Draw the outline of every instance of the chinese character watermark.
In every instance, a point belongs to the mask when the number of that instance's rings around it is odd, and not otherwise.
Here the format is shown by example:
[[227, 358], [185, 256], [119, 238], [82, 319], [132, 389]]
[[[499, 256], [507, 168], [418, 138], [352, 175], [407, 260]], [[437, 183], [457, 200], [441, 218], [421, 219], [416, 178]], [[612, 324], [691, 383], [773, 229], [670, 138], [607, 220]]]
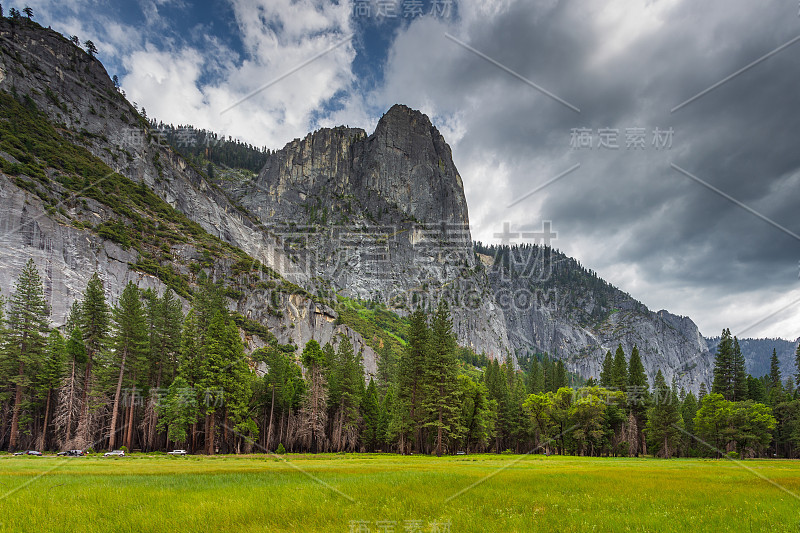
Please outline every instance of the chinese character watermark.
[[[596, 149], [615, 150], [620, 149], [620, 128], [599, 128], [596, 132], [589, 128], [571, 128], [570, 148], [574, 150], [593, 149], [596, 145]], [[651, 130], [652, 135], [649, 136], [650, 142], [648, 143], [648, 132], [646, 128], [638, 127], [630, 127], [623, 130], [624, 138], [624, 145], [626, 150], [644, 150], [649, 146], [656, 150], [667, 150], [672, 149], [674, 133], [673, 128], [663, 129], [657, 126]]]
[[425, 16], [429, 16], [437, 18], [449, 18], [453, 16], [454, 6], [454, 0], [431, 0], [427, 3], [420, 0], [356, 0], [353, 5], [353, 17], [358, 18], [403, 19], [413, 19]]

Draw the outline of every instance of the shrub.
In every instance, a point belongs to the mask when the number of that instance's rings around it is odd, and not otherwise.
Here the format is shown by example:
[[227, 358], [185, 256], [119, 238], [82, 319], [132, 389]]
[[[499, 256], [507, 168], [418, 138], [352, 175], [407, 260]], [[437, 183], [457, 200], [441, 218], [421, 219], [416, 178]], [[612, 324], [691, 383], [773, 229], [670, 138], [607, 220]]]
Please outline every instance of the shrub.
[[284, 455], [286, 452], [284, 445], [281, 443], [279, 443], [276, 453], [280, 455]]

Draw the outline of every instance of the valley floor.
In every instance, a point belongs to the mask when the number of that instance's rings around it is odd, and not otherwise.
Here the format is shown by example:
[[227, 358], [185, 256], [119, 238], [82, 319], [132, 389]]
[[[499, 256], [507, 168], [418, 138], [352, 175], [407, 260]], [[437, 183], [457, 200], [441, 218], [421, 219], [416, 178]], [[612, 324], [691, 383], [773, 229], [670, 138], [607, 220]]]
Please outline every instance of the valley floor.
[[726, 460], [600, 458], [488, 455], [434, 457], [373, 454], [214, 456], [174, 457], [136, 454], [122, 458], [83, 457], [75, 458], [0, 456], [0, 531], [141, 532], [160, 531], [312, 531], [341, 532], [470, 531], [798, 531], [800, 517], [800, 462], [784, 460], [750, 460], [738, 463]]

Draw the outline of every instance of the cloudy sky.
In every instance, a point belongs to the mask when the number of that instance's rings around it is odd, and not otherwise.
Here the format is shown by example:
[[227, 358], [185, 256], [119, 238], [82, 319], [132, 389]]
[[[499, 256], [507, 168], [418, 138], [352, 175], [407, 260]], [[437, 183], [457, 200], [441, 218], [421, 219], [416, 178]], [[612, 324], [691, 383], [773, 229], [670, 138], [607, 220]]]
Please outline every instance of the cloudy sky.
[[343, 124], [372, 130], [381, 114], [397, 101], [426, 112], [449, 141], [466, 188], [474, 237], [490, 244], [507, 221], [513, 231], [540, 227], [548, 219], [559, 236], [553, 244], [652, 308], [692, 317], [707, 337], [727, 326], [740, 337], [775, 336], [794, 339], [800, 336], [800, 21], [795, 0], [490, 0], [341, 0], [337, 3], [312, 0], [130, 0], [29, 0], [38, 21], [65, 34], [93, 40], [110, 74], [118, 74], [128, 98], [162, 121], [208, 128], [272, 149], [319, 127]]

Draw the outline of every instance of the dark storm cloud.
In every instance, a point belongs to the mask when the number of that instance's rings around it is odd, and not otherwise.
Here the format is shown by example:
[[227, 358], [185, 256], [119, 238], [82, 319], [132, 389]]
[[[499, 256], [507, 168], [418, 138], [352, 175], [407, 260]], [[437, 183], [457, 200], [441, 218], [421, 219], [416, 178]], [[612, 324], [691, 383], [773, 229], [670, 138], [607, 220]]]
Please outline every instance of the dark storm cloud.
[[[389, 65], [397, 79], [389, 75], [385, 97], [431, 106], [444, 115], [461, 111], [464, 133], [453, 148], [468, 187], [482, 192], [470, 199], [471, 211], [480, 213], [478, 235], [491, 235], [507, 220], [536, 227], [542, 219], [552, 219], [559, 230], [560, 247], [579, 251], [584, 264], [613, 278], [616, 270], [635, 265], [640, 285], [680, 287], [704, 293], [709, 299], [757, 290], [790, 291], [796, 289], [800, 242], [669, 166], [673, 163], [791, 231], [800, 234], [797, 207], [800, 164], [800, 42], [788, 47], [671, 114], [670, 110], [800, 34], [797, 6], [786, 2], [648, 2], [657, 15], [634, 20], [641, 2], [627, 2], [633, 13], [606, 16], [618, 3], [582, 2], [515, 2], [494, 16], [467, 22], [455, 37], [581, 109], [578, 114], [465, 49], [438, 37], [444, 28], [423, 21], [398, 40]], [[598, 128], [618, 128], [620, 149], [570, 149], [570, 130], [583, 127], [593, 129], [595, 146]], [[492, 181], [491, 170], [472, 177], [468, 171], [489, 161], [506, 170], [509, 180], [503, 197], [491, 194], [480, 181]], [[582, 167], [509, 210], [509, 203], [577, 163]], [[646, 128], [646, 149], [625, 150], [625, 128]], [[671, 150], [657, 150], [650, 145], [654, 128], [675, 130]]]

